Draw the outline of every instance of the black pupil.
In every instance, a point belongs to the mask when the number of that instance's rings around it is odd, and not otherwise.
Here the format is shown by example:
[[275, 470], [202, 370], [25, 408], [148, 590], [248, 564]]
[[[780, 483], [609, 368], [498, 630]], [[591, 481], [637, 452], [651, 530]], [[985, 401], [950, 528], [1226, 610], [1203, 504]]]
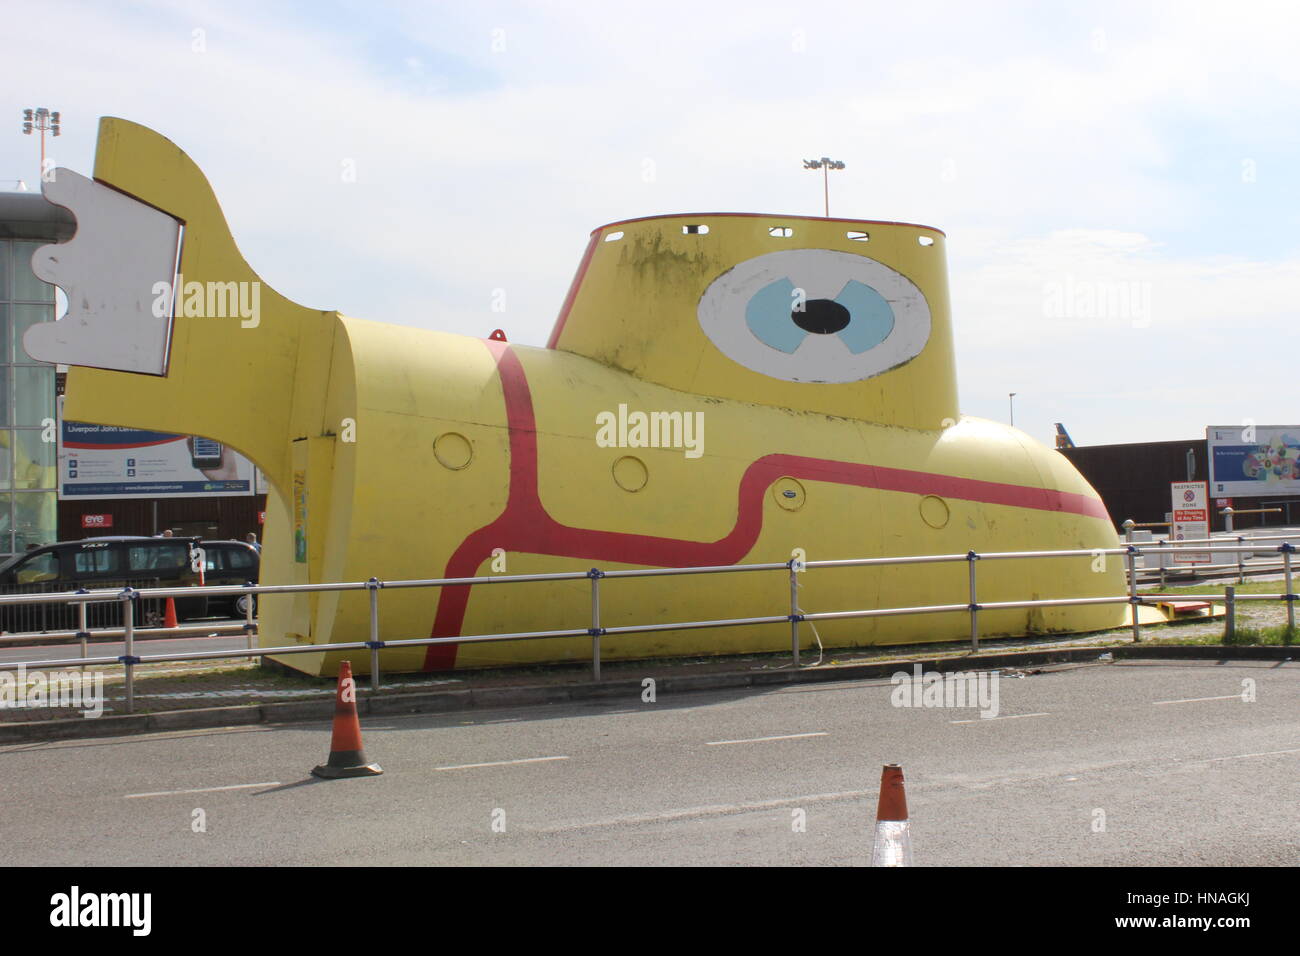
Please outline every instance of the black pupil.
[[837, 333], [849, 325], [851, 317], [847, 308], [837, 302], [827, 299], [812, 299], [805, 302], [804, 311], [792, 310], [791, 319], [800, 328], [810, 333], [826, 335]]

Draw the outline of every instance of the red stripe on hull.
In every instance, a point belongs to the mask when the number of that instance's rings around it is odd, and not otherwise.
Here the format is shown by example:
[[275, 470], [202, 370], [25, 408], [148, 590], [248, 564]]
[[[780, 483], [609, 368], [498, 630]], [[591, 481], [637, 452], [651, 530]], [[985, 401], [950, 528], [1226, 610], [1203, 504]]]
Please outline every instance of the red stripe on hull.
[[[945, 497], [1110, 519], [1100, 500], [1080, 494], [872, 465], [781, 454], [766, 455], [749, 465], [739, 483], [737, 521], [725, 537], [708, 542], [572, 527], [555, 521], [542, 506], [538, 490], [537, 435], [530, 390], [519, 358], [506, 343], [485, 341], [497, 359], [505, 402], [510, 439], [510, 479], [508, 503], [498, 519], [470, 534], [454, 552], [445, 569], [445, 577], [470, 577], [497, 547], [512, 551], [657, 567], [737, 564], [750, 551], [761, 532], [763, 494], [770, 484], [782, 476], [876, 489]], [[472, 588], [461, 586], [441, 590], [431, 637], [459, 636]], [[454, 667], [458, 644], [429, 646], [424, 669], [439, 670]]]

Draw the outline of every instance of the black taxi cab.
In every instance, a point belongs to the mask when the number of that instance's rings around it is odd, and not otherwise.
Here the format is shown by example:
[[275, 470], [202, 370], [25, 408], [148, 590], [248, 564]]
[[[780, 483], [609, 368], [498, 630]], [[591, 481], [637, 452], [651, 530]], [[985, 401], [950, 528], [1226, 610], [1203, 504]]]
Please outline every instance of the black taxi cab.
[[[0, 593], [41, 592], [154, 587], [197, 587], [202, 583], [207, 585], [256, 583], [259, 575], [259, 556], [254, 548], [237, 541], [202, 541], [196, 538], [127, 536], [104, 536], [44, 546], [13, 557], [0, 565]], [[60, 629], [75, 626], [75, 611], [60, 605], [34, 605], [0, 605], [0, 627], [7, 631]], [[240, 597], [208, 597], [198, 590], [194, 596], [175, 600], [178, 618], [183, 620], [223, 613], [243, 613]], [[142, 602], [138, 622], [143, 625], [161, 622], [161, 601]], [[107, 626], [114, 617], [111, 605], [91, 604], [90, 611], [93, 626]], [[195, 569], [202, 563], [203, 576]]]

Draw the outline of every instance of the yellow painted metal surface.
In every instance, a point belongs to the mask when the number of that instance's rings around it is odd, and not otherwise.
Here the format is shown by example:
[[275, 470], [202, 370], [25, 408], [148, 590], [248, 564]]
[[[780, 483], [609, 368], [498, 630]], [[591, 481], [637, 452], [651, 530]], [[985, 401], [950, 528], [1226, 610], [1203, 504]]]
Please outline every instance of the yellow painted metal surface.
[[[630, 221], [596, 230], [548, 349], [357, 320], [297, 306], [262, 284], [260, 321], [250, 327], [235, 318], [176, 316], [169, 370], [164, 378], [74, 367], [69, 376], [65, 413], [71, 419], [207, 436], [230, 445], [257, 462], [271, 483], [262, 560], [263, 584], [788, 561], [798, 548], [810, 559], [986, 551], [1115, 547], [1117, 537], [1095, 493], [1062, 456], [1013, 429], [958, 414], [943, 234], [922, 226], [788, 217], [709, 214]], [[185, 221], [182, 272], [187, 282], [261, 282], [238, 252], [206, 179], [178, 147], [143, 126], [109, 118], [102, 121], [95, 178]], [[577, 582], [382, 592], [379, 618], [384, 639], [587, 627], [590, 584]], [[606, 627], [788, 613], [788, 579], [782, 571], [603, 582], [601, 623]], [[967, 567], [959, 563], [801, 573], [800, 605], [806, 612], [966, 602]], [[1122, 564], [1086, 559], [980, 562], [980, 602], [1121, 594]], [[261, 612], [263, 646], [368, 639], [368, 597], [353, 593], [264, 597]], [[588, 657], [588, 638], [384, 650], [384, 669], [430, 670]], [[606, 659], [788, 648], [788, 624], [608, 637], [602, 644]], [[947, 641], [969, 634], [964, 613], [819, 623], [817, 630], [827, 646]], [[1122, 605], [984, 612], [982, 634], [1094, 629], [1123, 623]], [[283, 658], [309, 673], [332, 674], [342, 654], [308, 653]], [[645, 447], [637, 423], [655, 413], [666, 447]], [[900, 357], [873, 371], [877, 349]], [[368, 654], [346, 654], [364, 672]]]

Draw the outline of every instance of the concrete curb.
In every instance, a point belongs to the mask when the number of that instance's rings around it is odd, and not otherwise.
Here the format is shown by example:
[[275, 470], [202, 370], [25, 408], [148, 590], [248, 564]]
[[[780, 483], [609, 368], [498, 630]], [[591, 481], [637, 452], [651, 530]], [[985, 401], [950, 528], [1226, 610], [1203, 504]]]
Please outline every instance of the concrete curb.
[[1300, 646], [1234, 646], [1212, 645], [1182, 645], [1160, 646], [1129, 645], [1114, 648], [1115, 657], [1127, 659], [1187, 660], [1192, 659], [1229, 660], [1292, 660], [1300, 658]]
[[[791, 668], [656, 678], [656, 694], [685, 694], [708, 690], [773, 687], [785, 684], [885, 679], [900, 671], [910, 672], [918, 663], [924, 671], [946, 672], [1096, 661], [1108, 655], [1116, 659], [1187, 660], [1293, 660], [1300, 648], [1281, 646], [1184, 645], [1180, 646], [1122, 645], [991, 654], [974, 657], [962, 655], [930, 659], [915, 658], [795, 670]], [[270, 723], [325, 722], [333, 716], [333, 699], [187, 709], [144, 714], [0, 724], [0, 744], [7, 744]], [[356, 702], [360, 715], [432, 713], [620, 699], [638, 702], [644, 686], [639, 678], [570, 685], [537, 685], [364, 696]]]

